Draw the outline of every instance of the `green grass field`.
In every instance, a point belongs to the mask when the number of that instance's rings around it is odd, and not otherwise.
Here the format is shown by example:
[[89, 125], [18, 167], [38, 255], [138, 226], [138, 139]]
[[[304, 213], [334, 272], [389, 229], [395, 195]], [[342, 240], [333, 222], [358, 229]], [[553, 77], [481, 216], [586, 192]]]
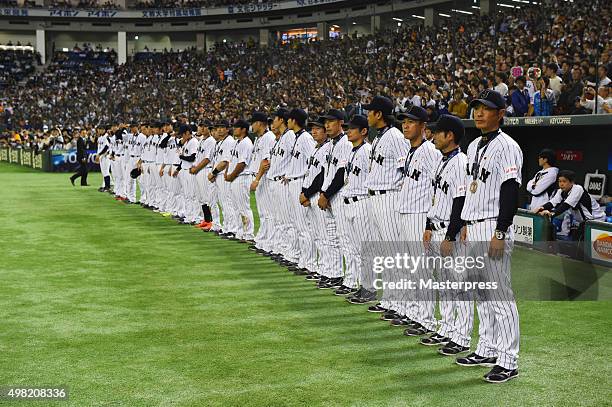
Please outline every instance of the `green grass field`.
[[[521, 334], [520, 378], [502, 385], [486, 384], [481, 378], [487, 368], [463, 368], [423, 346], [359, 306], [353, 306], [265, 259], [249, 251], [247, 247], [180, 224], [134, 205], [128, 206], [96, 191], [100, 181], [100, 174], [92, 174], [89, 188], [71, 187], [67, 174], [49, 174], [0, 163], [0, 241], [2, 248], [0, 259], [0, 386], [13, 385], [33, 386], [66, 385], [70, 391], [69, 402], [30, 402], [34, 405], [109, 406], [287, 406], [291, 405], [360, 406], [611, 406], [612, 395], [610, 274], [599, 269], [598, 295], [609, 300], [568, 302], [520, 301]], [[514, 277], [544, 271], [554, 276], [559, 268], [561, 259], [519, 248], [515, 252], [513, 266]], [[0, 400], [0, 404], [15, 405], [19, 403]]]

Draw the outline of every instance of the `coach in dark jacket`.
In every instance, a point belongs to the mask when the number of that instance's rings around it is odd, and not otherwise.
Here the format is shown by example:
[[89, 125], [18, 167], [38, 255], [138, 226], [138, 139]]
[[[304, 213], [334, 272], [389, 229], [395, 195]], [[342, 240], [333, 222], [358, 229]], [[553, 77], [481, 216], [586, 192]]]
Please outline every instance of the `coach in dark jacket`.
[[87, 166], [86, 134], [86, 130], [82, 130], [82, 134], [77, 136], [77, 151], [76, 155], [79, 166], [76, 173], [71, 176], [70, 180], [73, 186], [75, 184], [75, 180], [80, 177], [81, 179], [81, 186], [88, 186], [87, 181], [87, 177], [88, 173]]

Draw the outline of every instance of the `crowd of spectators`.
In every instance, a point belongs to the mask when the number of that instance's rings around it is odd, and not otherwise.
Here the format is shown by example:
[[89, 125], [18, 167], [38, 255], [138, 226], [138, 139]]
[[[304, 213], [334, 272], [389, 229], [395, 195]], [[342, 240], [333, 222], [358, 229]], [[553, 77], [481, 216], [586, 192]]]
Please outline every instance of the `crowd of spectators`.
[[206, 54], [192, 50], [141, 55], [121, 66], [114, 65], [114, 58], [99, 66], [86, 59], [77, 68], [66, 69], [60, 54], [43, 73], [31, 77], [26, 86], [12, 86], [2, 103], [11, 109], [0, 115], [0, 126], [21, 127], [28, 119], [30, 126], [38, 128], [45, 124], [72, 126], [90, 123], [167, 119], [184, 112], [193, 118], [228, 119], [242, 117], [257, 109], [270, 111], [281, 105], [300, 106], [315, 114], [331, 107], [344, 108], [350, 114], [363, 111], [361, 107], [373, 94], [386, 94], [395, 99], [398, 110], [408, 102], [426, 107], [432, 120], [447, 112], [463, 118], [470, 118], [469, 101], [486, 88], [495, 88], [507, 97], [509, 116], [610, 113], [609, 74], [612, 70], [610, 22], [612, 3], [600, 1], [597, 10], [591, 1], [576, 0], [572, 3], [559, 0], [549, 5], [527, 6], [492, 16], [462, 16], [442, 20], [438, 26], [426, 29], [421, 26], [405, 26], [367, 36], [348, 36], [332, 41], [296, 42], [261, 48], [254, 41], [233, 44], [222, 43]]
[[0, 91], [15, 86], [21, 81], [31, 75], [35, 72], [35, 65], [41, 65], [40, 54], [32, 49], [29, 43], [26, 45], [31, 49], [13, 49], [14, 45], [19, 47], [23, 44], [19, 42], [14, 43], [10, 42], [5, 45], [8, 47], [0, 47]]

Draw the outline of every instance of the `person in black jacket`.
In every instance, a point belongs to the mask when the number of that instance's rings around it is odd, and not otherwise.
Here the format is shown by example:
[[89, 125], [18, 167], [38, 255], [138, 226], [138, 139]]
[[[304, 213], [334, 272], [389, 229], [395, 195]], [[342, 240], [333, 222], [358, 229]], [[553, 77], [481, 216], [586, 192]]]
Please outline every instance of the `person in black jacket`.
[[82, 130], [79, 136], [77, 132], [77, 161], [79, 165], [77, 172], [70, 177], [70, 181], [74, 187], [77, 178], [81, 177], [81, 186], [89, 186], [87, 183], [87, 177], [88, 173], [87, 166], [87, 153], [86, 148], [87, 134], [86, 130]]

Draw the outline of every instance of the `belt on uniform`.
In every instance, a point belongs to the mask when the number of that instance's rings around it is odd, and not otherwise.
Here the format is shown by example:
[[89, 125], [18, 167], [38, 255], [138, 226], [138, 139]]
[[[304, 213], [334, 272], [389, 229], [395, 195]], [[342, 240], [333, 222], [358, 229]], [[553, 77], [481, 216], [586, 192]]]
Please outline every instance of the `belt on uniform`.
[[121, 157], [124, 155], [122, 154], [116, 154], [113, 156], [117, 157]]
[[299, 177], [288, 178], [288, 179], [290, 182], [293, 181], [300, 180], [298, 179], [302, 179], [306, 176], [297, 176]]
[[491, 217], [491, 218], [480, 219], [476, 220], [470, 220], [466, 221], [467, 225], [472, 225], [483, 222], [489, 220], [496, 219], [495, 217]]
[[152, 161], [141, 161], [144, 163], [155, 163]]
[[431, 223], [432, 230], [434, 231], [438, 231], [444, 229], [447, 225], [443, 222], [438, 222], [434, 223]]
[[131, 155], [129, 156], [132, 158], [136, 158], [139, 156]]
[[345, 197], [344, 199], [344, 203], [347, 204], [353, 203], [368, 198], [367, 194], [362, 196]]
[[371, 196], [379, 195], [383, 195], [391, 191], [389, 190], [368, 190], [368, 194]]
[[285, 177], [281, 176], [276, 176], [278, 177], [274, 177], [273, 180], [274, 181], [279, 181], [283, 179]]

